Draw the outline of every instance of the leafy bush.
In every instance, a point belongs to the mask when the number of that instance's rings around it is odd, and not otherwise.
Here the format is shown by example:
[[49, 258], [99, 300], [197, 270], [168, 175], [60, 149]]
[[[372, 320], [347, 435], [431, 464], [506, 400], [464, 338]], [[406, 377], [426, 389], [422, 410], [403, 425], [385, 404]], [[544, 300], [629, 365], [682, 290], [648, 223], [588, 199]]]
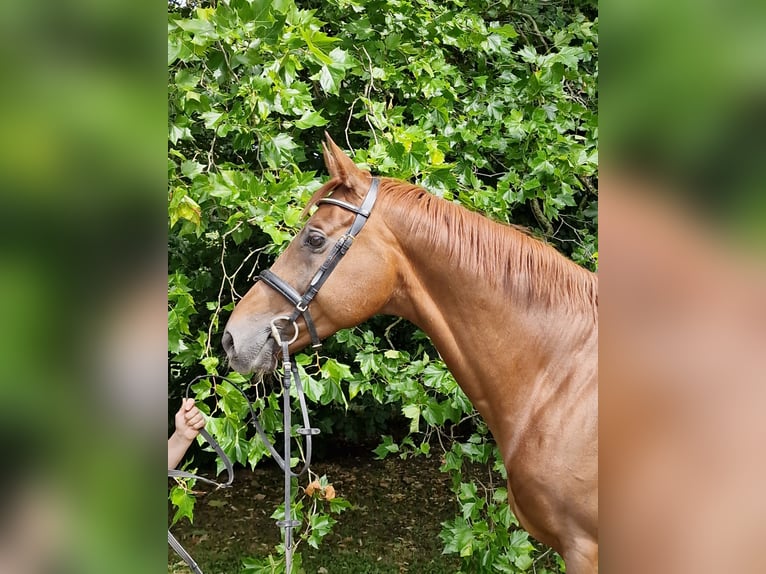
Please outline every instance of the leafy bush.
[[[223, 0], [215, 3], [170, 3], [168, 28], [169, 333], [172, 397], [180, 396], [183, 382], [198, 374], [223, 372], [220, 332], [236, 298], [247, 290], [257, 269], [266, 268], [301, 226], [300, 210], [325, 175], [319, 151], [324, 129], [375, 173], [404, 178], [497, 220], [525, 225], [580, 264], [595, 270], [597, 263], [597, 23], [595, 4], [462, 0], [335, 0], [299, 2], [292, 0]], [[313, 412], [322, 412], [325, 431], [349, 430], [341, 418], [378, 408], [377, 424], [367, 430], [384, 431], [393, 408], [408, 422], [407, 436], [384, 437], [376, 452], [379, 456], [441, 456], [452, 479], [461, 514], [443, 525], [444, 551], [461, 555], [466, 572], [497, 571], [557, 571], [561, 564], [519, 530], [507, 504], [502, 464], [487, 429], [423, 334], [399, 320], [379, 318], [355, 329], [344, 330], [327, 343], [319, 359], [302, 353], [298, 359]], [[259, 440], [246, 432], [244, 403], [223, 384], [214, 389], [203, 380], [193, 388], [199, 399], [209, 401], [210, 428], [234, 461], [254, 467], [267, 452]], [[303, 541], [318, 543], [331, 526], [330, 507], [298, 502], [304, 525]], [[263, 426], [272, 436], [282, 430], [277, 397], [261, 384], [252, 387]], [[248, 572], [279, 570], [279, 557], [247, 560]], [[190, 517], [194, 506], [183, 489], [173, 491], [174, 502]]]

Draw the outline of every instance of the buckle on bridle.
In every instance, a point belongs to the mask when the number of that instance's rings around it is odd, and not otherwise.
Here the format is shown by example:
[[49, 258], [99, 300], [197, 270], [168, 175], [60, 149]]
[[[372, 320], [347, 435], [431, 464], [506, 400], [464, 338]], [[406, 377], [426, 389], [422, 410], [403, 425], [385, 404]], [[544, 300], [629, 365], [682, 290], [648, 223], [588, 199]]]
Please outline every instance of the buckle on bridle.
[[355, 236], [348, 233], [344, 233], [338, 240], [343, 242], [343, 247], [347, 242], [349, 246], [354, 242]]
[[294, 332], [294, 336], [286, 343], [289, 345], [295, 342], [299, 335], [299, 327], [296, 321], [292, 320], [289, 316], [278, 316], [272, 319], [270, 323], [272, 337], [274, 338], [278, 345], [282, 345], [285, 341], [282, 340], [279, 330], [276, 324], [279, 321], [286, 321], [293, 324]]

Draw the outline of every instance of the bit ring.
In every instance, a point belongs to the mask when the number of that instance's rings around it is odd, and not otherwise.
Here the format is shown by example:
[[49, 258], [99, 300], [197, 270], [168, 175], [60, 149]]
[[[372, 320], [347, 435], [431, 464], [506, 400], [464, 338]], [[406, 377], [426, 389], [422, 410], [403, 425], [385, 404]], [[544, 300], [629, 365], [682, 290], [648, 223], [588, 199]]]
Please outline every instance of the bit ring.
[[284, 342], [278, 329], [276, 323], [280, 321], [286, 321], [292, 323], [294, 330], [294, 336], [286, 343], [289, 345], [295, 342], [299, 335], [299, 328], [296, 321], [287, 316], [283, 315], [282, 316], [278, 316], [272, 319], [270, 323], [272, 336], [279, 345], [283, 344]]

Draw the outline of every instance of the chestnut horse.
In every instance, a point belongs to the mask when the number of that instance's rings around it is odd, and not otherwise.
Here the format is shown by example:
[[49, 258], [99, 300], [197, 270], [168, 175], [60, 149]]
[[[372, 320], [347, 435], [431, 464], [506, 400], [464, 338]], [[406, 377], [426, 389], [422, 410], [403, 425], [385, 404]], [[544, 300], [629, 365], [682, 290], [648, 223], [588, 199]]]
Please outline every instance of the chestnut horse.
[[[358, 233], [347, 253], [335, 266], [308, 306], [311, 324], [268, 279], [255, 284], [235, 308], [224, 331], [223, 344], [232, 367], [241, 373], [274, 371], [279, 353], [274, 335], [291, 340], [294, 328], [300, 328], [289, 351], [299, 351], [317, 337], [324, 338], [380, 313], [405, 317], [427, 333], [468, 398], [486, 421], [501, 452], [508, 477], [508, 500], [521, 525], [535, 538], [557, 550], [565, 560], [568, 574], [594, 573], [598, 571], [598, 438], [597, 339], [598, 277], [575, 264], [549, 246], [512, 227], [498, 224], [405, 182], [384, 177], [374, 183], [369, 171], [361, 170], [328, 136], [323, 155], [331, 179], [313, 195], [305, 210], [319, 206], [306, 225], [274, 264], [270, 274], [295, 294], [305, 292], [338, 241], [346, 242], [352, 225]], [[356, 214], [373, 187], [378, 197], [368, 217]], [[293, 314], [294, 325], [286, 323], [272, 336], [271, 323], [276, 317]], [[355, 222], [364, 218], [361, 231]]]

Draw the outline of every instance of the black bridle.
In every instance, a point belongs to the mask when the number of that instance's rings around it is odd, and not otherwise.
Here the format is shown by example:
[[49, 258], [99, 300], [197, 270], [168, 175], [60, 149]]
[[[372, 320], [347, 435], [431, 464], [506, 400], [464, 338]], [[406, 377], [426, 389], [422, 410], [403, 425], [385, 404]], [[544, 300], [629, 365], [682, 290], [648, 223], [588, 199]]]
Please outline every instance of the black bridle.
[[369, 189], [360, 207], [331, 197], [320, 199], [316, 205], [326, 204], [337, 206], [356, 214], [353, 223], [346, 233], [339, 239], [328, 256], [310, 281], [308, 288], [303, 295], [269, 269], [260, 272], [259, 279], [279, 293], [294, 305], [292, 315], [283, 317], [294, 325], [299, 316], [303, 316], [314, 349], [322, 346], [309, 310], [309, 306], [323, 285], [351, 246], [355, 238], [365, 225], [377, 198], [379, 183], [379, 178], [373, 178]]

